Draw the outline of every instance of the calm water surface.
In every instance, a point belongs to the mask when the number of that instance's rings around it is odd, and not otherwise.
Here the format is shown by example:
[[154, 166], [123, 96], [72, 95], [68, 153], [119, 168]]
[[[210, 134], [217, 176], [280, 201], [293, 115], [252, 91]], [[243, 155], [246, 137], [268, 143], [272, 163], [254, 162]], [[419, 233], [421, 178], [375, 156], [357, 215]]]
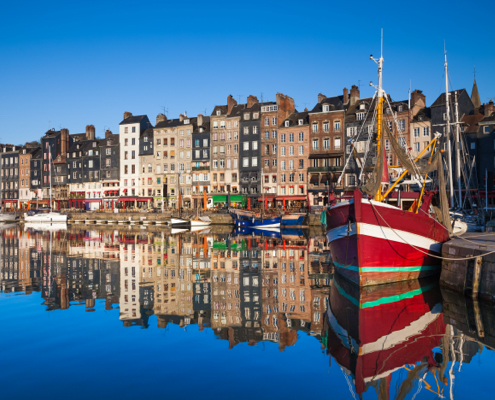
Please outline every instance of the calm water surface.
[[2, 399], [21, 399], [196, 398], [229, 398], [244, 399], [293, 398], [378, 399], [489, 398], [495, 362], [493, 322], [495, 318], [494, 308], [439, 289], [435, 280], [378, 286], [363, 291], [334, 274], [322, 236], [300, 231], [270, 232], [262, 236], [253, 231], [178, 233], [169, 231], [94, 229], [44, 230], [34, 227], [2, 226], [1, 230], [0, 269], [0, 395]]

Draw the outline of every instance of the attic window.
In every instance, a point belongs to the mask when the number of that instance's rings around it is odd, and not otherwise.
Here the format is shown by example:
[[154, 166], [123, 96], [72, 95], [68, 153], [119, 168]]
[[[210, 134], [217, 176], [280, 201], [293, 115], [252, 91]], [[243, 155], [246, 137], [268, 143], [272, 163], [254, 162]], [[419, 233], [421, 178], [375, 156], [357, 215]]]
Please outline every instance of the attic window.
[[221, 111], [219, 110], [217, 110], [216, 113], [217, 116], [221, 115]]
[[363, 103], [359, 105], [359, 109], [362, 110], [366, 109], [365, 108], [365, 104]]
[[203, 132], [203, 128], [201, 126], [199, 129], [200, 134], [201, 133]]
[[184, 124], [189, 124], [190, 119], [189, 121], [189, 119], [185, 119], [184, 122]]
[[96, 147], [96, 142], [93, 142], [92, 146], [93, 144], [93, 147]]
[[391, 110], [388, 106], [386, 109], [386, 113], [389, 114], [391, 113]]
[[401, 105], [399, 106], [398, 107], [398, 112], [402, 112], [403, 110], [403, 106]]
[[323, 112], [328, 112], [329, 110], [329, 105], [323, 105]]
[[423, 121], [423, 116], [419, 116], [419, 121]]
[[244, 115], [244, 119], [247, 120], [251, 119], [250, 118], [250, 117], [249, 113], [245, 113]]
[[461, 129], [461, 132], [465, 132], [465, 127], [463, 126], [459, 129]]
[[289, 127], [289, 121], [287, 121], [289, 120], [285, 121], [285, 127]]
[[253, 119], [257, 119], [258, 117], [258, 113], [254, 113], [253, 115]]
[[148, 136], [144, 136], [144, 142], [148, 142]]
[[303, 120], [301, 119], [299, 119], [298, 122], [299, 125], [303, 125]]

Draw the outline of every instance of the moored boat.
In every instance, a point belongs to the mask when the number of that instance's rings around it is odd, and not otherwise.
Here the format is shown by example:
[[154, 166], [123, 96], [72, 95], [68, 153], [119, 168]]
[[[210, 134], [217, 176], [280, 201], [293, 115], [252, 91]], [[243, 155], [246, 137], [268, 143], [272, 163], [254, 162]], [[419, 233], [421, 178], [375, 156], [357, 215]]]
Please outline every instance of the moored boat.
[[67, 215], [66, 215], [51, 211], [49, 212], [42, 212], [38, 210], [31, 210], [24, 214], [24, 221], [34, 223], [67, 223]]
[[272, 215], [263, 215], [260, 213], [250, 211], [234, 209], [228, 209], [234, 221], [234, 225], [240, 227], [255, 227], [259, 229], [268, 228], [277, 228], [281, 226], [281, 216]]

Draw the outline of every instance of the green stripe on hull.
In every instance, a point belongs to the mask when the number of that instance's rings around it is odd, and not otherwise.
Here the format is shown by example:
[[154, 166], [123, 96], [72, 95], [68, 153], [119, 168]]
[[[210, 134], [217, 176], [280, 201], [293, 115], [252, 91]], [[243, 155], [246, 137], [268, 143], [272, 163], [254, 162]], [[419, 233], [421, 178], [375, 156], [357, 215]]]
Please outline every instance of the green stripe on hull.
[[352, 303], [357, 306], [361, 309], [374, 307], [382, 305], [397, 302], [406, 299], [412, 298], [425, 292], [435, 287], [437, 285], [433, 284], [424, 287], [397, 295], [385, 297], [372, 301], [360, 304], [358, 300], [348, 294], [334, 281], [333, 283], [333, 287], [337, 288], [340, 294], [350, 301]]
[[349, 266], [345, 266], [336, 262], [333, 263], [340, 268], [358, 272], [362, 273], [367, 272], [399, 272], [422, 271], [427, 271], [436, 270], [441, 268], [441, 266], [420, 266], [398, 267], [360, 267], [351, 265]]

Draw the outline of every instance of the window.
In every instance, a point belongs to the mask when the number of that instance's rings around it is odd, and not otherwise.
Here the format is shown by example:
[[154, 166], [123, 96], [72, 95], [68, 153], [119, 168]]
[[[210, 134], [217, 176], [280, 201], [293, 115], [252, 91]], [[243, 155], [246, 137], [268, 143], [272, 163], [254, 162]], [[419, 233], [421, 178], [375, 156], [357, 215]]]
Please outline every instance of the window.
[[281, 170], [285, 170], [286, 168], [286, 164], [285, 160], [282, 160], [280, 166], [281, 164]]
[[489, 134], [490, 130], [490, 126], [484, 126], [483, 129], [483, 133], [485, 134]]
[[247, 157], [243, 157], [243, 167], [248, 167], [249, 165], [249, 158]]
[[325, 121], [323, 124], [323, 131], [325, 132], [329, 132], [329, 125], [328, 121]]
[[419, 137], [420, 135], [420, 128], [414, 128], [414, 137]]
[[294, 133], [290, 133], [289, 136], [289, 142], [294, 142]]
[[273, 145], [272, 146], [272, 154], [275, 155], [277, 154], [277, 145], [275, 144]]
[[335, 121], [334, 124], [334, 131], [335, 131], [339, 132], [341, 129], [341, 121]]
[[329, 112], [329, 105], [323, 105], [323, 112]]
[[243, 131], [245, 135], [248, 134], [249, 134], [249, 127], [244, 127], [244, 130]]
[[290, 122], [291, 121], [287, 120], [285, 122], [285, 127], [289, 127]]
[[277, 119], [278, 118], [274, 117], [272, 119], [272, 125], [277, 125]]
[[286, 136], [285, 134], [281, 134], [280, 137], [280, 139], [281, 143], [285, 143], [286, 141]]
[[400, 120], [399, 121], [399, 129], [403, 131], [405, 130], [405, 121], [406, 120], [402, 119]]
[[419, 152], [420, 150], [420, 143], [414, 143], [414, 148], [415, 152]]
[[292, 155], [294, 155], [294, 146], [289, 146], [289, 153], [290, 157]]
[[135, 152], [133, 149], [131, 158], [134, 159], [135, 159]]
[[277, 139], [277, 132], [278, 131], [274, 130], [272, 132], [272, 139]]
[[243, 149], [244, 151], [248, 151], [249, 149], [249, 142], [244, 142], [243, 145]]
[[252, 148], [253, 150], [257, 150], [258, 148], [258, 143], [257, 141], [253, 141], [252, 144]]
[[312, 149], [314, 150], [318, 150], [318, 139], [314, 139], [312, 142]]
[[340, 137], [336, 137], [334, 140], [334, 150], [340, 150], [341, 148], [341, 139]]
[[313, 123], [312, 126], [312, 132], [314, 133], [318, 133], [318, 125], [317, 123]]
[[258, 161], [257, 157], [252, 157], [252, 166], [256, 166], [258, 165]]
[[365, 113], [363, 112], [360, 112], [356, 113], [356, 119], [359, 121], [364, 120], [365, 116]]
[[299, 167], [297, 168], [302, 169], [304, 168], [304, 160], [300, 159], [299, 162]]
[[280, 154], [281, 156], [285, 156], [286, 155], [285, 148], [286, 147], [281, 147], [280, 150]]
[[294, 160], [289, 160], [289, 169], [292, 170], [294, 169]]
[[131, 141], [132, 145], [135, 145], [136, 143], [135, 137], [134, 139], [133, 137]]
[[269, 125], [269, 118], [265, 118], [264, 121], [264, 125], [267, 126]]
[[323, 141], [323, 148], [324, 150], [328, 150], [330, 148], [329, 143], [329, 138], [324, 138]]

